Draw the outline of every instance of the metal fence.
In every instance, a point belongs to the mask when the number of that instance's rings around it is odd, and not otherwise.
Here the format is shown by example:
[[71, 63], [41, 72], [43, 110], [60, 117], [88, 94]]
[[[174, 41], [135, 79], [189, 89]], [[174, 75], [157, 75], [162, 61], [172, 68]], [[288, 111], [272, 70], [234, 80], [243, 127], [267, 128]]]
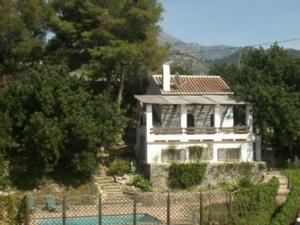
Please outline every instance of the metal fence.
[[[24, 212], [18, 215], [19, 220], [9, 221], [12, 223], [3, 222], [3, 225], [12, 225], [16, 224], [29, 225], [138, 225], [196, 225], [227, 225], [236, 224], [240, 216], [244, 217], [247, 216], [240, 208], [244, 208], [251, 213], [264, 212], [264, 210], [259, 202], [259, 193], [252, 199], [242, 199], [243, 204], [241, 204], [240, 194], [221, 191], [210, 191], [206, 192], [183, 192], [153, 193], [133, 193], [119, 195], [83, 196], [78, 196], [60, 197], [52, 195], [44, 196], [27, 196], [24, 200]], [[5, 215], [0, 216], [0, 225], [2, 225], [1, 220]]]

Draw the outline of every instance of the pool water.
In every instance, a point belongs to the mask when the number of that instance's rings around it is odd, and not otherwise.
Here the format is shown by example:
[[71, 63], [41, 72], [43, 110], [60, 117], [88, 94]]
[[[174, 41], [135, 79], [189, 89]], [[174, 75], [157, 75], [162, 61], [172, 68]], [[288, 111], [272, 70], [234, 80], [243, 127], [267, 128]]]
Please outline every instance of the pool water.
[[[121, 225], [133, 224], [133, 220], [134, 218], [132, 214], [128, 215], [108, 215], [102, 216], [102, 225]], [[96, 216], [87, 216], [83, 217], [67, 217], [66, 220], [66, 225], [98, 225], [99, 223], [99, 218]], [[54, 218], [40, 218], [36, 219], [36, 224], [39, 225], [63, 225], [62, 219], [61, 217], [57, 218], [58, 217]], [[159, 224], [160, 221], [156, 218], [148, 214], [138, 214], [137, 213], [136, 218], [137, 223], [144, 223]]]

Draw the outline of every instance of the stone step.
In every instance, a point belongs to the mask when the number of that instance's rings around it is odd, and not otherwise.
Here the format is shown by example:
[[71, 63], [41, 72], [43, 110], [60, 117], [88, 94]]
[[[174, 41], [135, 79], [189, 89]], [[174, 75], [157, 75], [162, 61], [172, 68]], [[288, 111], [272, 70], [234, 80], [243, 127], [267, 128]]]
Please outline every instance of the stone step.
[[108, 188], [110, 189], [106, 188], [102, 188], [100, 189], [104, 191], [104, 193], [109, 193], [109, 192], [113, 193], [118, 192], [123, 192], [122, 188]]
[[102, 182], [111, 181], [109, 182], [114, 182], [114, 178], [112, 177], [93, 177], [97, 180]]
[[105, 188], [103, 189], [108, 188], [123, 188], [117, 183], [109, 183], [105, 184], [100, 184], [102, 188]]

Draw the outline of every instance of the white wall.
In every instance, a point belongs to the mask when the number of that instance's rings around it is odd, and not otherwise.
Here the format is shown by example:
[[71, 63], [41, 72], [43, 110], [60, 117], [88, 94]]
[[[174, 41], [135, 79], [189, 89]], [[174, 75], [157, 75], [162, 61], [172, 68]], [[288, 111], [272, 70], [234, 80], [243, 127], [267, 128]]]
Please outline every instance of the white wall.
[[233, 127], [234, 125], [233, 110], [233, 106], [229, 106], [221, 105], [220, 108], [220, 127]]
[[[237, 142], [233, 143], [227, 142], [217, 142], [219, 143], [214, 143], [212, 144], [214, 155], [212, 162], [217, 162], [217, 150], [220, 148], [241, 148], [241, 157], [240, 161], [253, 161], [253, 146], [252, 142]], [[161, 159], [161, 150], [166, 149], [168, 148], [171, 143], [148, 143], [147, 146], [147, 163], [164, 163]], [[206, 147], [209, 145], [206, 143], [201, 143], [197, 144], [193, 143], [176, 143], [176, 145], [179, 149], [186, 148], [190, 146], [196, 145]]]

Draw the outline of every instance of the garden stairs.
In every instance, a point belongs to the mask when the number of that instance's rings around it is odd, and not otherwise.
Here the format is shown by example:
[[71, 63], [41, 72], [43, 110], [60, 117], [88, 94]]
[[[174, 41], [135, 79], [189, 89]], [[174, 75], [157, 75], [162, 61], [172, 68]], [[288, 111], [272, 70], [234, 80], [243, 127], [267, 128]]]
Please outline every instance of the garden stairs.
[[288, 187], [288, 181], [287, 177], [282, 174], [281, 173], [281, 172], [277, 170], [272, 170], [274, 171], [268, 171], [264, 177], [264, 182], [268, 182], [272, 177], [276, 177], [279, 181], [279, 187], [277, 196], [276, 201], [277, 199], [278, 204], [282, 204], [286, 200], [288, 195], [290, 191]]
[[123, 189], [122, 185], [114, 181], [114, 177], [107, 174], [107, 168], [103, 167], [101, 167], [95, 172], [94, 177], [96, 187], [97, 185], [98, 192], [105, 196], [109, 196], [107, 197], [114, 196], [122, 196], [123, 194]]

